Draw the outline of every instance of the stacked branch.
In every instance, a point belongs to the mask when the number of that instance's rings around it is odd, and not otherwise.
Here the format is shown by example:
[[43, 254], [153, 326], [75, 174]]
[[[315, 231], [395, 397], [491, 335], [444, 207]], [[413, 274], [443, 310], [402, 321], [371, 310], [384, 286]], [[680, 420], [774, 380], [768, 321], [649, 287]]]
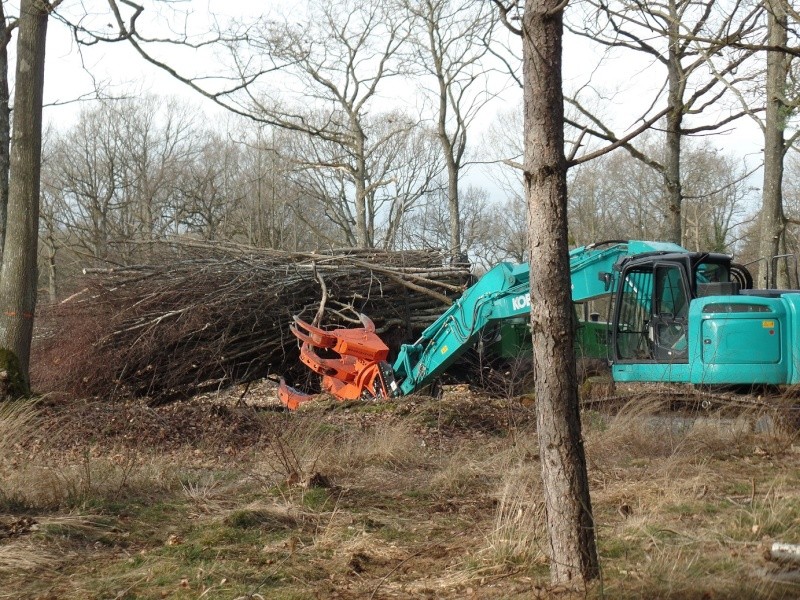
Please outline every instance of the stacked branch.
[[427, 251], [391, 252], [372, 250], [344, 250], [328, 253], [288, 253], [232, 245], [159, 245], [153, 264], [87, 270], [85, 290], [47, 311], [42, 330], [50, 332], [38, 340], [33, 378], [37, 391], [63, 392], [73, 396], [149, 396], [155, 404], [188, 396], [203, 390], [280, 374], [299, 385], [313, 385], [299, 361], [297, 342], [288, 330], [294, 314], [312, 321], [323, 307], [322, 326], [350, 326], [359, 323], [358, 313], [368, 314], [391, 348], [412, 339], [437, 318], [450, 302], [462, 292], [470, 274], [464, 266], [446, 266], [440, 253]]

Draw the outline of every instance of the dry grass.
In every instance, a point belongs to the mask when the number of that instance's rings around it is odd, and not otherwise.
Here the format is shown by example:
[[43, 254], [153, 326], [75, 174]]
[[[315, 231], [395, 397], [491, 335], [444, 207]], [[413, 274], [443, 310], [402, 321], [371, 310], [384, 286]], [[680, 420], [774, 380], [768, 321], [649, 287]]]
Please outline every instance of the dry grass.
[[545, 557], [543, 546], [546, 540], [546, 534], [544, 522], [544, 505], [540, 500], [541, 483], [538, 470], [534, 465], [521, 465], [506, 472], [502, 479], [494, 515], [493, 527], [487, 536], [487, 559], [490, 564], [497, 565], [543, 564]]
[[343, 442], [334, 451], [326, 457], [326, 462], [331, 466], [346, 471], [377, 465], [388, 471], [397, 471], [418, 466], [425, 461], [426, 454], [424, 440], [407, 421], [395, 417], [379, 422], [374, 426], [362, 431], [348, 432]]
[[[535, 430], [488, 423], [472, 431], [464, 417], [448, 430], [432, 414], [468, 415], [456, 405], [441, 407], [431, 400], [411, 416], [385, 405], [311, 410], [296, 415], [264, 414], [268, 434], [254, 440], [252, 450], [233, 457], [199, 457], [194, 449], [171, 455], [96, 445], [56, 459], [52, 453], [31, 452], [23, 430], [36, 425], [36, 413], [17, 406], [19, 423], [0, 429], [0, 465], [4, 503], [0, 509], [0, 575], [19, 598], [99, 599], [218, 598], [256, 597], [287, 599], [314, 597], [371, 598], [530, 598], [550, 595], [539, 477], [538, 445]], [[589, 598], [786, 598], [800, 596], [800, 587], [777, 578], [763, 558], [765, 539], [800, 543], [800, 454], [794, 435], [757, 425], [763, 414], [695, 416], [665, 411], [662, 403], [636, 402], [613, 414], [585, 413], [584, 427], [603, 580], [587, 592]], [[3, 538], [2, 523], [28, 516], [36, 518], [36, 529]], [[468, 420], [478, 419], [478, 410], [470, 400]]]
[[5, 457], [11, 456], [19, 445], [35, 431], [37, 418], [36, 404], [30, 401], [0, 402], [0, 456]]
[[[34, 571], [53, 568], [59, 561], [58, 555], [44, 550], [26, 540], [0, 545], [0, 575], [5, 574]], [[0, 599], [4, 592], [0, 591]]]
[[263, 451], [258, 454], [256, 469], [261, 475], [269, 478], [268, 484], [278, 483], [290, 479], [299, 481], [314, 472], [321, 458], [330, 454], [337, 438], [336, 431], [317, 417], [308, 419], [298, 419], [293, 421], [280, 418], [270, 425]]
[[797, 467], [796, 436], [776, 428], [764, 428], [764, 414], [757, 412], [723, 412], [701, 415], [667, 412], [659, 404], [629, 404], [613, 417], [591, 418], [586, 437], [601, 558], [606, 579], [604, 592], [612, 597], [702, 598], [719, 596], [728, 598], [793, 597], [800, 591], [789, 584], [774, 585], [757, 574], [763, 563], [762, 544], [766, 536], [792, 541], [800, 541]]
[[70, 509], [93, 504], [156, 496], [169, 491], [180, 485], [177, 465], [165, 457], [132, 452], [95, 456], [88, 450], [74, 463], [60, 464], [50, 461], [42, 462], [35, 460], [19, 463], [17, 467], [6, 472], [3, 479], [1, 500], [5, 505], [24, 507], [29, 510]]

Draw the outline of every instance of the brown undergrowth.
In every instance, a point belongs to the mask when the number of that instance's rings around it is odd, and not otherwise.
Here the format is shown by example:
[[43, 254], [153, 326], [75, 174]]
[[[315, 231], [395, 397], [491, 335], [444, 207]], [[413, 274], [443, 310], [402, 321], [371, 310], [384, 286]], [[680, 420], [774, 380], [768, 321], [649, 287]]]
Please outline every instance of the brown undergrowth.
[[[199, 398], [175, 408], [119, 403], [95, 407], [92, 403], [5, 405], [0, 412], [0, 598], [490, 598], [573, 597], [574, 593], [550, 586], [533, 409], [515, 401], [476, 397], [461, 387], [441, 400], [418, 397], [390, 403], [342, 405], [320, 401], [294, 415], [271, 410], [239, 390]], [[764, 550], [772, 540], [800, 544], [800, 454], [794, 433], [777, 427], [770, 415], [755, 412], [711, 413], [674, 412], [644, 396], [615, 411], [587, 411], [582, 415], [603, 578], [578, 596], [593, 598], [794, 598], [800, 593], [791, 573], [765, 560]]]

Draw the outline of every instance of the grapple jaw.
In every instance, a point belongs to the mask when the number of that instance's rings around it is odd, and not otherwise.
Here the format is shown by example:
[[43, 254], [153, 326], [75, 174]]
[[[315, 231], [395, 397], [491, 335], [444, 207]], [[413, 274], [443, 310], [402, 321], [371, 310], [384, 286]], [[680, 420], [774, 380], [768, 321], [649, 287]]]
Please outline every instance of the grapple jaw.
[[296, 410], [304, 403], [308, 401], [313, 400], [313, 396], [300, 391], [292, 387], [287, 385], [284, 379], [280, 377], [280, 381], [278, 391], [278, 396], [282, 404], [290, 410]]
[[[364, 315], [360, 315], [362, 327], [325, 330], [312, 325], [295, 316], [290, 330], [300, 341], [300, 357], [302, 362], [315, 372], [322, 376], [322, 389], [342, 401], [363, 398], [392, 397], [397, 389], [392, 368], [386, 361], [389, 349], [376, 333], [374, 323]], [[283, 381], [279, 390], [279, 398], [291, 411], [313, 397], [287, 386]]]

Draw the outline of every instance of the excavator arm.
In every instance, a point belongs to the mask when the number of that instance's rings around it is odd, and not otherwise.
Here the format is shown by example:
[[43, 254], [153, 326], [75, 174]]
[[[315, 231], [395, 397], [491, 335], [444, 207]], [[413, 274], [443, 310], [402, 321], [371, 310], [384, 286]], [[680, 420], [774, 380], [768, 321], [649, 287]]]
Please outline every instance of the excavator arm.
[[[405, 395], [413, 393], [429, 384], [438, 377], [467, 350], [473, 347], [482, 331], [491, 323], [530, 314], [530, 272], [528, 263], [516, 265], [500, 263], [488, 272], [461, 296], [441, 317], [425, 330], [415, 343], [403, 345], [393, 367], [398, 386], [394, 395]], [[570, 265], [573, 301], [578, 302], [608, 294], [613, 290], [614, 264], [621, 258], [634, 254], [638, 255], [646, 253], [684, 251], [681, 247], [668, 243], [631, 241], [607, 241], [574, 249], [570, 254]]]
[[[378, 337], [370, 320], [362, 316], [362, 328], [324, 330], [311, 326], [296, 318], [291, 331], [300, 340], [301, 360], [314, 371], [322, 375], [322, 388], [338, 398], [344, 400], [366, 397], [387, 397], [411, 394], [432, 382], [478, 341], [481, 332], [491, 323], [528, 314], [530, 310], [529, 264], [499, 263], [469, 288], [412, 344], [404, 344], [391, 368], [386, 362], [388, 348]], [[582, 301], [611, 293], [615, 286], [613, 265], [623, 257], [651, 253], [686, 252], [682, 247], [669, 243], [632, 241], [608, 241], [578, 248], [570, 252], [570, 263], [573, 301]], [[282, 383], [279, 396], [290, 409], [310, 398]], [[323, 349], [332, 356], [321, 357], [316, 349]]]
[[490, 322], [528, 313], [530, 308], [529, 291], [529, 270], [527, 264], [519, 265], [500, 263], [488, 272], [445, 311], [440, 318], [425, 330], [415, 343], [402, 345], [398, 356], [393, 365], [393, 370], [399, 385], [395, 395], [404, 395], [412, 393], [427, 385], [440, 375], [466, 351], [474, 345], [482, 332]]

